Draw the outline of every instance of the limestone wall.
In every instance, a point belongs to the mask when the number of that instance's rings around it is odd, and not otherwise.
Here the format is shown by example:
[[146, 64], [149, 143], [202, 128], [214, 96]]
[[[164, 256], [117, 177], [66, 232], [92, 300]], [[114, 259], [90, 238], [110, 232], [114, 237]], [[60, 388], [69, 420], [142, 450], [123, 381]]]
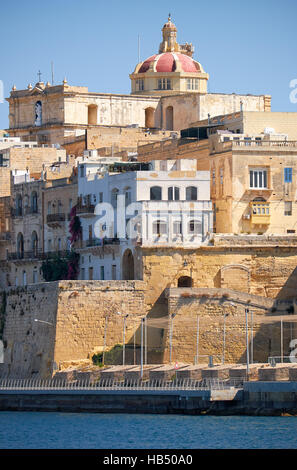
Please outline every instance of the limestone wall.
[[[63, 362], [76, 360], [81, 361], [90, 359], [95, 352], [102, 352], [104, 344], [105, 318], [109, 315], [106, 333], [106, 350], [113, 348], [115, 344], [123, 344], [123, 317], [117, 314], [118, 311], [129, 315], [126, 320], [125, 343], [129, 343], [136, 330], [138, 345], [140, 341], [139, 325], [141, 316], [145, 315], [145, 307], [143, 301], [144, 282], [139, 281], [62, 281], [30, 285], [22, 288], [12, 289], [7, 292], [7, 302], [5, 316], [5, 325], [3, 337], [5, 348], [5, 365], [3, 369], [3, 374], [12, 377], [32, 377], [37, 376], [48, 377], [55, 367], [60, 367]], [[35, 319], [41, 320], [36, 323]]]
[[[248, 322], [249, 348], [251, 353], [251, 340], [253, 336], [253, 356], [254, 362], [267, 362], [268, 356], [280, 356], [280, 316], [287, 313], [288, 303], [284, 302], [275, 303], [273, 300], [253, 295], [241, 293], [227, 289], [180, 289], [175, 288], [166, 290], [166, 296], [168, 300], [168, 315], [174, 315], [172, 331], [172, 361], [194, 363], [197, 350], [197, 329], [198, 331], [198, 354], [200, 363], [208, 362], [208, 356], [212, 354], [214, 363], [221, 363], [224, 350], [224, 316], [225, 314], [225, 351], [224, 358], [226, 363], [238, 362], [246, 363], [246, 327], [245, 308], [249, 307]], [[290, 350], [289, 345], [291, 337], [295, 338], [297, 333], [295, 323], [291, 323], [287, 320], [284, 324], [284, 356], [289, 355]], [[168, 331], [164, 359], [169, 360], [169, 333]]]

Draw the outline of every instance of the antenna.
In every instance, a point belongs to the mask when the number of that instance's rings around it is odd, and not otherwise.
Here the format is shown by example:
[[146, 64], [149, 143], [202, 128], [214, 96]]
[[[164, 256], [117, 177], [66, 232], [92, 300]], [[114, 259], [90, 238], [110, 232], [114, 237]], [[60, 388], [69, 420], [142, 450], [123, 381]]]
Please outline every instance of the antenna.
[[51, 68], [52, 80], [52, 85], [54, 85], [54, 65], [52, 60], [51, 64]]

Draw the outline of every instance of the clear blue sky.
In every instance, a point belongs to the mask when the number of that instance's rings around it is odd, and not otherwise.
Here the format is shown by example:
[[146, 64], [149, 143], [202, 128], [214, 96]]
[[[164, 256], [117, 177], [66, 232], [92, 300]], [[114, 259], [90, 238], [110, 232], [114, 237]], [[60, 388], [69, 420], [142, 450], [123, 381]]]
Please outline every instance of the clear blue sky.
[[[138, 35], [140, 35], [140, 55], [142, 60], [158, 51], [161, 40], [161, 29], [170, 12], [177, 27], [179, 42], [192, 42], [195, 48], [194, 58], [200, 61], [210, 76], [209, 92], [265, 94], [272, 94], [272, 111], [297, 111], [297, 105], [289, 102], [289, 82], [297, 76], [297, 36], [296, 32], [297, 0], [251, 0], [247, 1], [229, 0], [214, 0], [207, 2], [199, 0], [173, 1], [150, 0], [145, 2], [132, 0], [53, 0], [49, 2], [16, 0], [8, 2], [1, 0], [0, 5], [0, 25], [1, 55], [0, 78], [3, 82], [5, 97], [9, 96], [13, 83], [19, 89], [25, 89], [30, 82], [34, 85], [37, 81], [37, 71], [41, 69], [43, 82], [51, 81], [51, 61], [54, 61], [55, 84], [61, 83], [65, 75], [70, 85], [83, 85], [95, 92], [130, 93], [129, 73], [133, 71], [138, 59]], [[8, 127], [8, 104], [3, 102], [0, 106], [0, 129]]]

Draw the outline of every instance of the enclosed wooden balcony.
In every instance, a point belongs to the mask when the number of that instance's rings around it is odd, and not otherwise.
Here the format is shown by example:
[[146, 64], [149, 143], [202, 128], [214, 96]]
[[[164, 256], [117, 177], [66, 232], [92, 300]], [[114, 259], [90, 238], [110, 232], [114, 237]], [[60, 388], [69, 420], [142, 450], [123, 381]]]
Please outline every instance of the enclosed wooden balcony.
[[251, 203], [250, 201], [251, 213], [251, 223], [257, 225], [269, 225], [270, 223], [270, 206], [269, 202], [263, 201], [252, 201]]

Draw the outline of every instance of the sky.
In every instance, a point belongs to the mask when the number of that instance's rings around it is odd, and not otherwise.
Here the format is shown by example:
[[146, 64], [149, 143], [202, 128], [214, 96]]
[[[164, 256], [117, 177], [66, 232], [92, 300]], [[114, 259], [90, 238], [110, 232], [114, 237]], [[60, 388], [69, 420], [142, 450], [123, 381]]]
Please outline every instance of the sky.
[[[296, 32], [297, 0], [291, 0], [212, 0], [208, 2], [198, 0], [176, 1], [152, 0], [143, 2], [134, 0], [52, 0], [48, 2], [15, 0], [11, 2], [0, 0], [0, 32], [1, 50], [0, 73], [0, 102], [3, 83], [4, 97], [8, 97], [13, 85], [20, 89], [26, 89], [30, 82], [33, 86], [38, 80], [38, 70], [42, 73], [41, 78], [43, 82], [52, 81], [51, 62], [54, 69], [54, 84], [61, 84], [65, 76], [70, 85], [85, 86], [92, 92], [115, 93], [130, 93], [130, 76], [138, 61], [138, 36], [140, 44], [140, 55], [141, 61], [157, 52], [162, 38], [161, 30], [171, 12], [172, 21], [177, 25], [177, 39], [179, 43], [190, 42], [195, 46], [194, 59], [199, 61], [210, 76], [208, 89], [210, 93], [272, 94], [272, 111], [297, 112], [297, 103], [290, 102], [290, 82], [297, 78], [297, 36]], [[8, 103], [4, 100], [0, 105], [0, 129], [8, 128]]]

